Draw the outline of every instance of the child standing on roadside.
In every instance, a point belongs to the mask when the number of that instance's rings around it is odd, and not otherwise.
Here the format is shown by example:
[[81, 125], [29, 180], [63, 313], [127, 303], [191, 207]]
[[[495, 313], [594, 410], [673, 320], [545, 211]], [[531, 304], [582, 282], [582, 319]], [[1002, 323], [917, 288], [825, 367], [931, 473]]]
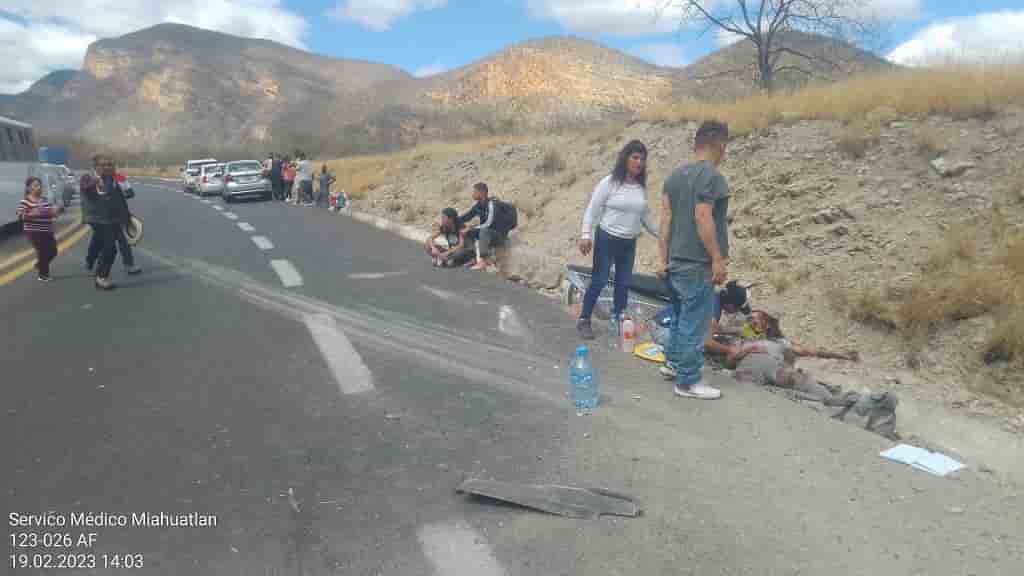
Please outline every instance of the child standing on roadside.
[[54, 219], [64, 210], [61, 205], [54, 206], [43, 195], [42, 181], [36, 177], [26, 179], [25, 188], [25, 194], [17, 209], [17, 217], [21, 221], [24, 233], [35, 249], [37, 256], [38, 281], [43, 282], [53, 281], [50, 275], [50, 264], [57, 254], [57, 245], [54, 233]]

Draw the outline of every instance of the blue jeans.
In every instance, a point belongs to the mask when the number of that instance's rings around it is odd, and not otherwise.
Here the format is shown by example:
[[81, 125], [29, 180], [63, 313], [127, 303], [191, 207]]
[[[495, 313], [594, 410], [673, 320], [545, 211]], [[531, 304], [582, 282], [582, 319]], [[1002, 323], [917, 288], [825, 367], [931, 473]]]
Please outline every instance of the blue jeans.
[[703, 271], [685, 272], [670, 272], [667, 283], [672, 297], [673, 314], [669, 344], [665, 352], [667, 361], [677, 370], [677, 382], [680, 387], [688, 387], [700, 381], [704, 360], [704, 343], [709, 327], [714, 289], [712, 284]]
[[593, 246], [593, 264], [591, 281], [583, 300], [580, 319], [589, 319], [601, 292], [609, 280], [611, 266], [614, 262], [615, 270], [614, 300], [613, 315], [620, 316], [628, 305], [628, 291], [632, 278], [636, 252], [636, 239], [624, 239], [613, 236], [598, 227]]

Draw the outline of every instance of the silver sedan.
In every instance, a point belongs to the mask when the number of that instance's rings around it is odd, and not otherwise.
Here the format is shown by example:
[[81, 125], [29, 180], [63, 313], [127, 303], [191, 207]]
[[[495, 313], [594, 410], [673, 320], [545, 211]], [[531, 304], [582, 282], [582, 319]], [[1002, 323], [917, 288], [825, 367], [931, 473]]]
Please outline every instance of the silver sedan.
[[244, 160], [225, 163], [224, 176], [224, 187], [222, 195], [226, 203], [239, 198], [250, 197], [256, 197], [269, 200], [271, 193], [270, 181], [263, 175], [263, 166], [258, 160]]

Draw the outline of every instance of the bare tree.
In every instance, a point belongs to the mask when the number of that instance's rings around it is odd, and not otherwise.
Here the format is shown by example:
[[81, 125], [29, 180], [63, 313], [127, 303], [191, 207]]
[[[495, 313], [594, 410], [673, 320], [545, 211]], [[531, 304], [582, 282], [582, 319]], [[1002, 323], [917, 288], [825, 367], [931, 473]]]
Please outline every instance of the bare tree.
[[756, 49], [756, 62], [757, 82], [763, 91], [773, 91], [776, 76], [783, 72], [797, 72], [807, 76], [815, 76], [814, 67], [824, 65], [834, 69], [839, 65], [835, 57], [802, 50], [787, 41], [787, 33], [797, 31], [822, 35], [837, 40], [866, 39], [878, 29], [877, 21], [870, 12], [868, 0], [663, 0], [662, 8], [674, 8], [680, 12], [683, 23], [703, 26], [702, 35], [711, 32], [736, 36], [741, 41], [749, 41]]

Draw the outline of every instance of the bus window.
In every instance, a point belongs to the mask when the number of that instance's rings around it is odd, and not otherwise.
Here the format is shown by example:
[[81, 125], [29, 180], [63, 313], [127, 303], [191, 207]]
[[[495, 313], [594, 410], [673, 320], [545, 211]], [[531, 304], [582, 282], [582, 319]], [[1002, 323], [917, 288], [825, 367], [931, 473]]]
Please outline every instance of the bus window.
[[12, 127], [6, 127], [7, 136], [9, 141], [12, 146], [16, 143], [13, 136], [13, 132], [11, 128]]
[[24, 131], [22, 130], [18, 130], [18, 132], [19, 140], [22, 146], [25, 146], [27, 144]]

